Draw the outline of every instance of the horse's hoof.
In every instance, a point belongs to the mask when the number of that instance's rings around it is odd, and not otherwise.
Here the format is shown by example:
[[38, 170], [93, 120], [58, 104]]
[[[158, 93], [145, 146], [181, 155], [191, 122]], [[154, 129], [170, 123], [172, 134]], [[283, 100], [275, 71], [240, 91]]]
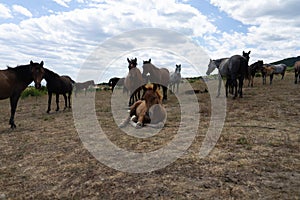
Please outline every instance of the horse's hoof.
[[138, 129], [142, 128], [143, 124], [139, 122], [136, 124], [136, 128]]
[[49, 114], [50, 112], [50, 110], [48, 110], [45, 112]]
[[13, 124], [11, 124], [11, 128], [12, 130], [16, 128], [16, 126], [13, 122]]

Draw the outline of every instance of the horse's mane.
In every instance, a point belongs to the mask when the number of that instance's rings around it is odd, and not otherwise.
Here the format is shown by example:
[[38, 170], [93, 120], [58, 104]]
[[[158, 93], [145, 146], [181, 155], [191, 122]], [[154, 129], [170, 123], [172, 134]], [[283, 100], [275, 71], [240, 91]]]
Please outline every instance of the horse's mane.
[[213, 60], [217, 66], [219, 66], [223, 60], [227, 59], [229, 58], [221, 58], [219, 59]]
[[52, 77], [59, 77], [61, 76], [56, 73], [46, 68], [44, 68], [45, 72], [45, 76]]
[[[161, 93], [160, 89], [156, 89], [155, 93], [158, 95], [160, 101], [161, 99], [162, 101], [163, 95]], [[148, 84], [144, 86], [146, 87], [145, 88], [148, 90], [153, 90], [154, 85], [152, 84]]]
[[15, 67], [11, 67], [7, 65], [7, 69], [10, 70], [12, 70], [18, 72], [23, 72], [28, 70], [28, 67], [30, 67], [30, 64], [26, 64], [28, 65], [19, 65]]

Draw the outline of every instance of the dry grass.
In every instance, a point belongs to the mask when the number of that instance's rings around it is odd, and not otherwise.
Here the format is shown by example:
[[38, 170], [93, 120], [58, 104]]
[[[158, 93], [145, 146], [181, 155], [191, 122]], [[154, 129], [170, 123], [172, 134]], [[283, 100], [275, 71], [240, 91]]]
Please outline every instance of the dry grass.
[[[8, 124], [9, 116], [9, 100], [1, 100], [0, 111], [0, 199], [138, 199], [273, 199], [300, 199], [300, 173], [300, 139], [299, 132], [300, 128], [299, 119], [300, 104], [299, 85], [293, 84], [293, 74], [287, 74], [284, 80], [275, 77], [272, 85], [261, 85], [261, 79], [255, 79], [253, 88], [244, 87], [244, 99], [227, 99], [227, 113], [224, 128], [217, 144], [209, 156], [203, 159], [199, 159], [199, 150], [208, 128], [211, 113], [210, 104], [210, 97], [208, 93], [197, 93], [200, 113], [200, 126], [191, 146], [182, 157], [164, 168], [149, 173], [133, 174], [122, 172], [112, 169], [97, 161], [84, 147], [76, 131], [71, 110], [62, 111], [46, 114], [47, 102], [47, 96], [22, 99], [20, 100], [15, 118], [17, 129], [11, 131]], [[137, 152], [149, 152], [160, 148], [173, 139], [179, 126], [180, 115], [178, 101], [174, 95], [170, 95], [169, 99], [165, 105], [168, 112], [168, 120], [165, 127], [157, 135], [146, 139], [129, 136], [117, 128], [111, 113], [110, 102], [111, 91], [98, 91], [96, 95], [96, 110], [99, 121], [108, 138], [116, 145], [124, 149]], [[194, 90], [204, 91], [204, 85], [198, 81], [193, 83]]]

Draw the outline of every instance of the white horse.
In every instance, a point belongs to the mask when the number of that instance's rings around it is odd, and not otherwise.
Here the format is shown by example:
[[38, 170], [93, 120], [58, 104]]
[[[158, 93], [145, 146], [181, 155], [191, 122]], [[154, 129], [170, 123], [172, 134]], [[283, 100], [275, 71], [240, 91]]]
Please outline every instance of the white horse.
[[220, 89], [221, 85], [222, 77], [226, 77], [228, 73], [228, 64], [229, 58], [222, 58], [220, 59], [214, 60], [210, 59], [210, 60], [206, 74], [209, 75], [210, 75], [217, 67], [219, 76], [218, 75], [219, 81], [217, 97], [220, 95]]
[[179, 85], [181, 81], [181, 64], [177, 65], [176, 63], [176, 68], [174, 73], [173, 71], [170, 75], [169, 89], [174, 93], [175, 89], [176, 84], [177, 86], [177, 92], [178, 94], [179, 86]]

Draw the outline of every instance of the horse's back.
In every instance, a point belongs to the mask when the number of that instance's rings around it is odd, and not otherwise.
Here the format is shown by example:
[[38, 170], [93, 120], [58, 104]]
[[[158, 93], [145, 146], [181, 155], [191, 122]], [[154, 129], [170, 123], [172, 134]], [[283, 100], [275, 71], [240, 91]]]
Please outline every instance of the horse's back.
[[162, 85], [167, 86], [169, 84], [170, 78], [170, 74], [168, 69], [166, 68], [161, 68], [160, 70], [160, 74], [161, 78], [160, 81]]
[[228, 62], [228, 70], [229, 74], [236, 74], [240, 73], [244, 75], [248, 72], [248, 68], [247, 61], [243, 56], [239, 55], [235, 55], [231, 57], [230, 58]]
[[300, 61], [296, 61], [294, 64], [294, 68], [296, 71], [300, 71]]

